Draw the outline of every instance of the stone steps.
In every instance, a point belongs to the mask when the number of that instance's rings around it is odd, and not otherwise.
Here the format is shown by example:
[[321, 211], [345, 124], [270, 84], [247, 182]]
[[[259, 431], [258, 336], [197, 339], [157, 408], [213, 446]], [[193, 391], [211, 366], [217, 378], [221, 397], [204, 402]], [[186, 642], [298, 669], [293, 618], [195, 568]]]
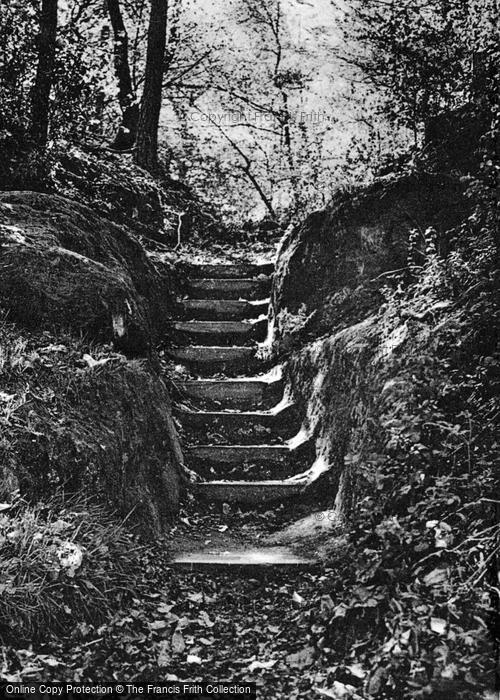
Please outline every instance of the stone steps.
[[236, 376], [256, 372], [262, 365], [262, 361], [255, 356], [255, 348], [248, 347], [202, 346], [186, 346], [170, 350], [168, 354], [175, 362], [186, 365], [192, 371], [203, 376], [209, 376], [222, 373], [228, 376]]
[[267, 319], [258, 319], [251, 321], [196, 321], [196, 320], [176, 322], [173, 325], [178, 341], [187, 341], [187, 344], [220, 346], [243, 345], [253, 342], [264, 340], [267, 329]]
[[241, 321], [245, 319], [255, 319], [268, 314], [269, 298], [255, 301], [227, 300], [193, 299], [181, 300], [179, 303], [183, 319], [188, 320], [229, 321]]
[[[195, 495], [210, 502], [256, 505], [298, 498], [314, 482], [307, 469], [314, 458], [306, 435], [300, 429], [300, 418], [296, 407], [283, 398], [283, 385], [280, 370], [259, 376], [251, 376], [264, 369], [265, 362], [257, 357], [255, 343], [265, 339], [270, 288], [273, 265], [236, 264], [190, 265], [188, 297], [180, 302], [181, 316], [173, 327], [181, 346], [168, 352], [171, 358], [201, 378], [176, 382], [179, 402], [174, 411], [182, 427], [186, 465], [198, 478], [189, 485]], [[198, 545], [191, 551], [180, 552], [172, 557], [172, 566], [200, 571], [241, 569], [256, 572], [278, 568], [307, 569], [318, 565], [314, 559], [300, 556], [287, 547], [244, 548], [234, 539], [216, 547], [208, 540], [204, 546]], [[223, 479], [231, 472], [237, 476], [237, 480]], [[223, 377], [208, 378], [221, 373]]]
[[220, 380], [200, 379], [181, 382], [176, 384], [181, 394], [195, 400], [217, 405], [223, 404], [225, 408], [233, 409], [248, 410], [256, 409], [260, 407], [269, 408], [278, 402], [282, 392], [282, 381], [267, 382], [257, 379], [252, 380], [244, 379], [228, 379]]
[[193, 278], [189, 279], [188, 294], [191, 299], [226, 300], [239, 300], [241, 299], [246, 301], [260, 299], [268, 296], [271, 288], [271, 280], [267, 276], [260, 279], [243, 278], [225, 279], [211, 279], [203, 278], [199, 279]]
[[257, 264], [236, 263], [232, 264], [217, 264], [191, 265], [189, 268], [190, 277], [205, 278], [231, 279], [238, 278], [255, 278], [262, 275], [271, 276], [274, 271], [274, 265], [271, 263]]

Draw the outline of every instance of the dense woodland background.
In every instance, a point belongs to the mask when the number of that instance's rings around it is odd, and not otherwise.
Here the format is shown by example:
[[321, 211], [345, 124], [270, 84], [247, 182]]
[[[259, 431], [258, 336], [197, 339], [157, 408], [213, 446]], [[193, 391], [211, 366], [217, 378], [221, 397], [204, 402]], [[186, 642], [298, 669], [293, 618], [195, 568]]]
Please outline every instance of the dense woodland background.
[[[171, 581], [154, 542], [178, 508], [180, 447], [171, 424], [169, 368], [162, 364], [162, 349], [168, 341], [168, 319], [191, 256], [210, 249], [237, 257], [267, 250], [284, 233], [273, 293], [273, 358], [289, 361], [297, 393], [316, 408], [311, 418], [335, 459], [351, 461], [341, 480], [342, 526], [321, 543], [326, 571], [314, 579], [289, 631], [293, 651], [309, 650], [287, 667], [260, 668], [269, 697], [309, 698], [319, 684], [325, 697], [489, 700], [494, 697], [494, 618], [498, 605], [498, 287], [498, 9], [494, 0], [32, 0], [0, 2], [0, 551], [0, 672], [7, 681], [42, 678], [99, 679], [118, 670], [129, 678], [162, 677], [163, 621], [175, 604], [180, 617], [204, 612], [237, 620], [241, 612], [228, 590], [214, 605], [194, 589], [179, 588], [159, 606], [152, 593]], [[278, 583], [251, 595], [265, 596], [266, 614], [284, 616]], [[242, 672], [218, 661], [208, 645], [206, 667], [240, 678]], [[158, 458], [170, 466], [171, 481], [153, 482]], [[168, 659], [169, 672], [190, 675], [180, 655]], [[117, 337], [109, 311], [127, 318], [125, 334]], [[256, 622], [252, 634], [271, 643], [275, 635]], [[118, 527], [116, 518], [134, 511], [134, 518]], [[137, 508], [138, 489], [148, 507]]]
[[[464, 159], [470, 147], [471, 109], [482, 119], [475, 137], [486, 132], [494, 90], [496, 45], [495, 6], [490, 0], [410, 3], [311, 2], [235, 0], [224, 4], [177, 0], [149, 4], [141, 1], [91, 2], [2, 3], [2, 124], [3, 147], [15, 158], [16, 149], [35, 149], [23, 166], [3, 161], [4, 177], [21, 185], [35, 166], [41, 182], [50, 177], [50, 163], [75, 146], [112, 147], [129, 150], [138, 135], [133, 157], [139, 166], [186, 183], [230, 218], [267, 216], [285, 221], [326, 203], [339, 186], [363, 182], [392, 162], [431, 165], [441, 138], [455, 138], [455, 157]], [[47, 163], [40, 162], [40, 152], [47, 146]], [[450, 127], [437, 117], [452, 119]]]

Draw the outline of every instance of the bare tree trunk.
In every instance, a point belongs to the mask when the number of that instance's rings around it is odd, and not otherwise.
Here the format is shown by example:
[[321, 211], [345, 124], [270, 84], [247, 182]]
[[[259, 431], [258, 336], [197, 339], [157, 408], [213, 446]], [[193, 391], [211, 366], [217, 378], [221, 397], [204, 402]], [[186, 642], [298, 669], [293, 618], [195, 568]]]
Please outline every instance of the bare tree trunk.
[[142, 96], [137, 136], [135, 158], [136, 163], [153, 174], [159, 172], [158, 155], [158, 129], [162, 98], [162, 88], [166, 42], [166, 29], [168, 0], [151, 0], [151, 7], [149, 25], [144, 88]]
[[131, 148], [135, 142], [139, 117], [139, 108], [132, 84], [129, 62], [128, 36], [121, 12], [119, 0], [108, 0], [108, 10], [114, 37], [114, 61], [115, 71], [118, 82], [120, 107], [122, 112], [122, 120], [113, 144], [114, 149], [125, 150]]
[[251, 171], [249, 162], [244, 166], [240, 166], [243, 171], [252, 184], [259, 195], [267, 210], [270, 215], [272, 220], [276, 220], [276, 213], [269, 198], [266, 195], [263, 190], [258, 181]]
[[31, 103], [31, 136], [36, 146], [41, 149], [45, 148], [47, 144], [49, 123], [49, 103], [52, 84], [55, 58], [57, 25], [57, 0], [42, 0], [40, 18], [40, 24], [38, 38], [38, 61]]

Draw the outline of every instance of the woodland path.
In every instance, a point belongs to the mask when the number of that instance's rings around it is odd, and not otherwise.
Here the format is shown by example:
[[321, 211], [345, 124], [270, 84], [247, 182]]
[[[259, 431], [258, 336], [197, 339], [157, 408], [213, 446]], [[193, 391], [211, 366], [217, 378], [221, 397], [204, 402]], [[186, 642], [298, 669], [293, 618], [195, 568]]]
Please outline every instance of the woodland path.
[[[178, 347], [169, 353], [182, 377], [176, 382], [177, 396], [176, 412], [183, 438], [186, 465], [196, 480], [190, 488], [196, 502], [221, 504], [221, 515], [228, 515], [234, 507], [272, 509], [273, 505], [292, 499], [296, 506], [305, 487], [293, 477], [309, 466], [306, 459], [311, 458], [309, 447], [301, 436], [301, 423], [296, 406], [284, 396], [281, 367], [271, 367], [258, 355], [257, 344], [267, 336], [269, 296], [274, 265], [270, 262], [258, 265], [241, 262], [237, 263], [191, 265], [186, 297], [181, 300], [182, 318], [173, 325]], [[259, 536], [248, 522], [245, 529], [220, 525], [216, 534], [212, 532], [210, 539], [177, 542], [172, 564], [198, 570], [216, 568], [224, 570], [230, 567], [292, 567], [309, 568], [316, 563], [313, 558], [298, 555], [288, 547], [257, 547]]]
[[258, 357], [258, 343], [266, 337], [268, 300], [273, 264], [256, 265], [235, 261], [224, 265], [194, 265], [187, 295], [181, 302], [184, 317], [175, 322], [176, 349], [167, 349], [169, 373], [174, 376], [176, 417], [181, 426], [187, 467], [199, 477], [188, 494], [179, 518], [162, 543], [145, 551], [143, 589], [126, 609], [119, 612], [111, 622], [100, 627], [80, 625], [64, 643], [49, 644], [45, 652], [59, 664], [50, 671], [54, 678], [95, 682], [113, 678], [119, 681], [257, 682], [259, 700], [292, 700], [320, 698], [328, 677], [324, 644], [324, 611], [328, 615], [334, 604], [328, 593], [328, 573], [310, 553], [272, 544], [273, 533], [303, 516], [319, 510], [322, 498], [315, 494], [307, 496], [285, 481], [303, 468], [310, 456], [307, 444], [295, 448], [293, 439], [301, 427], [294, 406], [284, 403], [281, 375]]

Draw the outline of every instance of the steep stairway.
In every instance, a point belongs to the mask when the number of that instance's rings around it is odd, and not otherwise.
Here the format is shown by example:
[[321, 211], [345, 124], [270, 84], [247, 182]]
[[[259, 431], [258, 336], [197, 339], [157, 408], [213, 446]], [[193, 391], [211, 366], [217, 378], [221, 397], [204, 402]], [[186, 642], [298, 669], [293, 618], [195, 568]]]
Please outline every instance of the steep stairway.
[[[186, 467], [198, 477], [191, 485], [195, 498], [206, 503], [234, 504], [246, 507], [281, 501], [300, 495], [305, 487], [300, 473], [310, 465], [310, 446], [300, 431], [301, 423], [296, 406], [284, 397], [280, 368], [269, 368], [257, 352], [257, 342], [265, 340], [273, 265], [218, 264], [192, 266], [186, 298], [180, 301], [181, 316], [174, 324], [176, 347], [169, 351], [170, 359], [190, 375], [176, 383], [178, 393], [175, 412], [182, 428]], [[256, 547], [223, 541], [219, 545], [180, 551], [171, 558], [174, 566], [201, 569], [241, 567], [259, 568], [273, 566], [306, 568], [315, 564], [315, 560], [299, 556], [287, 547]]]

